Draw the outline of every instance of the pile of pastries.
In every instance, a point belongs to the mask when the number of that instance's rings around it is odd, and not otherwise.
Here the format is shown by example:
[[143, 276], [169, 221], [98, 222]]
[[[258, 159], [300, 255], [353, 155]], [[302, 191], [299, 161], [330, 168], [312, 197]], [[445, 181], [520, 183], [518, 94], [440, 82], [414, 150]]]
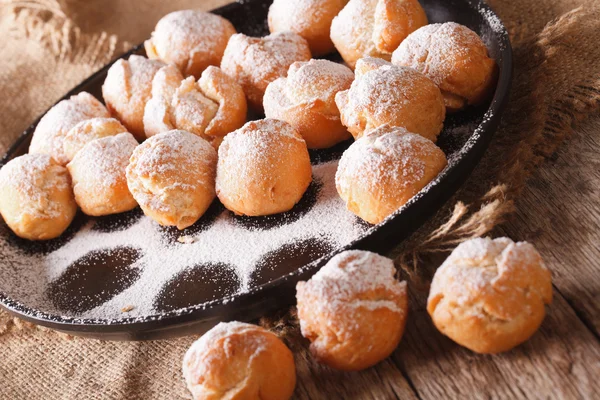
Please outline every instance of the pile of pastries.
[[[288, 212], [301, 199], [312, 179], [309, 149], [324, 149], [353, 138], [355, 142], [343, 153], [335, 178], [338, 191], [350, 211], [371, 224], [380, 223], [434, 179], [447, 165], [446, 155], [434, 144], [443, 127], [446, 114], [486, 101], [494, 88], [497, 68], [481, 39], [470, 29], [452, 22], [427, 25], [427, 17], [417, 0], [275, 0], [268, 13], [269, 36], [251, 37], [237, 32], [231, 23], [218, 15], [194, 10], [176, 11], [162, 18], [145, 44], [147, 57], [135, 55], [117, 61], [109, 68], [102, 90], [103, 103], [84, 91], [53, 106], [40, 121], [34, 132], [28, 154], [8, 162], [0, 172], [0, 212], [9, 227], [19, 236], [33, 241], [56, 238], [69, 226], [78, 208], [92, 217], [121, 213], [140, 206], [145, 214], [160, 224], [184, 229], [198, 221], [216, 197], [232, 212], [252, 217]], [[336, 50], [341, 54], [346, 64], [313, 58]], [[265, 119], [246, 122], [249, 109], [265, 115]]]

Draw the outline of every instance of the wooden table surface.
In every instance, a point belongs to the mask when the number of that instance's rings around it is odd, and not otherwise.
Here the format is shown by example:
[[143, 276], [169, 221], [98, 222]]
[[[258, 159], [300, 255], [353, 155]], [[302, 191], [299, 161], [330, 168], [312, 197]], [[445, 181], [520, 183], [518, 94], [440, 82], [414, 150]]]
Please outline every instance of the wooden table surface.
[[479, 355], [457, 345], [436, 330], [425, 309], [427, 291], [412, 290], [410, 313], [404, 338], [392, 357], [376, 366], [360, 373], [340, 373], [321, 367], [303, 356], [297, 357], [299, 381], [296, 396], [300, 399], [437, 399], [455, 398], [600, 399], [600, 155], [600, 116], [595, 116], [576, 131], [575, 137], [564, 144], [551, 160], [547, 160], [531, 179], [525, 192], [518, 201], [516, 214], [493, 234], [532, 242], [540, 251], [553, 275], [554, 299], [540, 330], [526, 343], [509, 352], [498, 355]]

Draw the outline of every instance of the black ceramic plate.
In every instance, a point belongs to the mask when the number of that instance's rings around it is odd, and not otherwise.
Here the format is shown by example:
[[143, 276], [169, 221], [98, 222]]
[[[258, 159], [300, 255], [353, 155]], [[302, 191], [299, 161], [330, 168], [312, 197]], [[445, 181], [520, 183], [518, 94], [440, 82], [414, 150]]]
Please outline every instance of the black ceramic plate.
[[[339, 207], [332, 186], [335, 162], [349, 143], [344, 143], [331, 150], [311, 153], [316, 180], [297, 207], [288, 213], [274, 217], [255, 219], [235, 218], [217, 202], [199, 222], [183, 233], [159, 227], [143, 216], [139, 210], [105, 219], [93, 219], [80, 215], [66, 233], [59, 239], [44, 243], [31, 243], [18, 239], [0, 222], [0, 304], [9, 311], [29, 321], [73, 334], [104, 339], [123, 340], [157, 339], [202, 332], [219, 321], [254, 319], [274, 309], [294, 304], [295, 283], [308, 278], [335, 254], [345, 249], [356, 248], [383, 252], [396, 245], [421, 225], [460, 187], [480, 159], [497, 127], [509, 94], [512, 65], [510, 43], [504, 27], [488, 6], [479, 1], [459, 0], [421, 0], [431, 23], [453, 21], [466, 25], [482, 37], [500, 70], [496, 92], [488, 105], [448, 116], [438, 144], [448, 156], [449, 165], [438, 178], [393, 215], [377, 226], [368, 226]], [[270, 0], [244, 0], [213, 11], [230, 20], [240, 32], [256, 36], [267, 34], [266, 17]], [[101, 87], [106, 75], [107, 65], [66, 95], [87, 91], [101, 99]], [[15, 143], [0, 164], [26, 152], [37, 120]], [[153, 258], [144, 253], [144, 240], [148, 236], [170, 246], [167, 251], [154, 251]], [[205, 242], [223, 246], [223, 254], [213, 248], [211, 259], [202, 248]], [[201, 243], [183, 244], [178, 242], [183, 235], [197, 238]], [[323, 205], [327, 200], [338, 205], [330, 209]], [[144, 54], [139, 46], [123, 57], [133, 53]], [[197, 251], [198, 259], [190, 258], [191, 251]], [[339, 61], [339, 54], [329, 58]], [[334, 219], [329, 213], [340, 213]], [[98, 248], [90, 249], [90, 241]]]

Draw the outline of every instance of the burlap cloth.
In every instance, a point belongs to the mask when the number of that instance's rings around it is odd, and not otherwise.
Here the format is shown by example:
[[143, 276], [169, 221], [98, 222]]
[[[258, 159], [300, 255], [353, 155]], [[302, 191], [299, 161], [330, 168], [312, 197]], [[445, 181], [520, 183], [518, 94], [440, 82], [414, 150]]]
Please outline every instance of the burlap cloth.
[[[513, 201], [536, 166], [555, 151], [558, 145], [571, 134], [574, 124], [600, 106], [600, 47], [597, 42], [600, 31], [600, 3], [596, 0], [489, 0], [492, 6], [509, 28], [515, 52], [515, 73], [512, 97], [502, 125], [484, 159], [468, 182], [437, 216], [395, 251], [395, 255], [417, 289], [424, 281], [416, 266], [430, 255], [447, 251], [466, 238], [485, 234], [499, 224], [514, 208]], [[4, 152], [7, 146], [42, 112], [76, 84], [133, 44], [146, 39], [158, 18], [171, 10], [194, 7], [210, 9], [223, 4], [228, 0], [146, 0], [130, 1], [108, 0], [1, 0], [0, 5], [0, 88], [0, 152]], [[108, 342], [73, 338], [26, 324], [0, 311], [0, 398], [5, 399], [117, 399], [184, 398], [188, 397], [180, 375], [180, 360], [193, 337], [157, 342]], [[288, 343], [298, 352], [297, 364], [306, 364], [305, 345], [297, 339], [294, 326], [271, 318], [263, 321], [266, 325], [285, 327]], [[299, 365], [299, 371], [307, 369]]]

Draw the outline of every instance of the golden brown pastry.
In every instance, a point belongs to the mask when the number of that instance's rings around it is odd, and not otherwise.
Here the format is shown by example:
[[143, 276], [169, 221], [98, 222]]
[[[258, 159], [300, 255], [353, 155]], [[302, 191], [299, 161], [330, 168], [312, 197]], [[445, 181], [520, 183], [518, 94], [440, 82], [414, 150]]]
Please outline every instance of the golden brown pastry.
[[390, 55], [409, 34], [427, 23], [427, 18], [424, 11], [417, 0], [350, 0], [344, 8], [334, 19], [331, 25], [331, 38], [336, 48], [350, 67], [354, 68], [356, 61], [361, 58], [369, 56], [390, 60]]
[[312, 180], [310, 159], [305, 142], [297, 131], [287, 122], [271, 119], [248, 122], [238, 130], [226, 136], [219, 150], [216, 186], [217, 196], [226, 208], [239, 215], [258, 216], [269, 215], [289, 211], [301, 198]]
[[137, 147], [131, 157], [126, 173], [129, 190], [146, 215], [162, 225], [175, 226], [179, 229], [183, 229], [195, 223], [205, 212], [215, 197], [215, 179], [217, 156], [215, 149], [205, 140], [187, 131], [173, 130], [153, 136]]
[[296, 382], [296, 373], [293, 355], [284, 343], [274, 334], [258, 326], [237, 322], [230, 322], [217, 325], [192, 344], [183, 359], [182, 373], [194, 400], [248, 399], [275, 400], [287, 400], [292, 396]]
[[221, 64], [222, 70], [241, 85], [246, 95], [249, 105], [257, 111], [262, 111], [263, 96], [268, 84], [277, 79], [285, 76], [291, 64], [297, 61], [310, 61], [311, 55], [308, 44], [301, 36], [292, 32], [282, 32], [259, 38], [238, 34], [233, 35], [228, 42]]
[[390, 355], [398, 345], [403, 334], [408, 312], [408, 301], [405, 282], [399, 282], [394, 277], [396, 270], [392, 260], [370, 252], [353, 250], [340, 253], [333, 258], [307, 282], [298, 282], [297, 287], [297, 306], [302, 334], [311, 341], [310, 351], [317, 360], [334, 368], [349, 371], [361, 370], [376, 364]]
[[441, 24], [433, 24], [420, 28], [409, 36], [393, 54], [392, 62], [397, 65], [410, 67], [426, 75], [440, 87], [449, 112], [457, 111], [468, 105], [476, 105], [486, 100], [494, 90], [498, 72], [497, 66], [494, 60], [489, 57], [487, 48], [478, 35], [465, 26], [452, 22]]
[[206, 69], [197, 83], [193, 77], [184, 78], [174, 65], [167, 65], [159, 70], [155, 75], [152, 86], [152, 97], [145, 106], [144, 122], [145, 132], [148, 137], [174, 129], [181, 129], [195, 134], [207, 140], [217, 149], [225, 135], [241, 127], [246, 122], [247, 106], [245, 96], [241, 86], [217, 67], [211, 66]]
[[297, 0], [293, 1], [285, 0], [274, 0], [269, 9], [268, 18], [269, 29], [271, 33], [290, 31], [298, 34], [307, 40], [311, 52], [313, 56], [320, 56], [331, 52], [335, 49], [330, 37], [330, 29], [333, 18], [340, 12], [347, 2], [347, 0]]
[[407, 67], [401, 67], [395, 66], [381, 59], [368, 57], [358, 61], [355, 70], [356, 78], [349, 90], [338, 92], [335, 99], [341, 114], [341, 120], [355, 138], [360, 138], [365, 132], [386, 124], [405, 128], [411, 132], [419, 134], [435, 142], [439, 134], [442, 130], [445, 117], [445, 109], [443, 97], [438, 87], [426, 76]]
[[351, 145], [343, 154], [340, 160], [336, 174], [336, 185], [339, 195], [345, 202], [349, 210], [371, 224], [378, 224], [402, 206], [437, 176], [448, 165], [444, 152], [432, 142], [420, 136], [409, 132], [402, 128], [384, 125], [366, 134]]
[[71, 179], [66, 168], [60, 165], [47, 154], [27, 154], [9, 161], [0, 171], [0, 213], [11, 230], [19, 237], [30, 240], [46, 240], [58, 237], [66, 230], [76, 214], [77, 208], [71, 187]]
[[73, 190], [76, 202], [85, 214], [95, 216], [102, 216], [124, 212], [135, 208], [137, 204], [130, 192], [127, 185], [126, 172], [130, 157], [138, 144], [135, 138], [128, 131], [113, 136], [109, 136], [94, 140], [86, 144], [75, 156], [67, 166], [72, 178]]
[[170, 64], [175, 64], [185, 76], [192, 75], [198, 79], [202, 72], [210, 65], [219, 65], [229, 38], [237, 32], [231, 23], [223, 17], [210, 13], [197, 10], [183, 10], [170, 13], [161, 18], [157, 24], [151, 38], [143, 44], [149, 59], [158, 59]]
[[39, 122], [33, 134], [29, 150], [30, 153], [35, 153], [48, 154], [61, 165], [66, 165], [71, 159], [66, 155], [63, 147], [65, 138], [70, 129], [82, 121], [97, 117], [101, 117], [106, 118], [110, 116], [108, 110], [97, 99], [87, 92], [83, 92], [72, 96], [68, 99], [60, 101], [45, 114]]
[[80, 150], [88, 143], [97, 139], [109, 136], [114, 136], [120, 133], [127, 132], [126, 128], [117, 120], [113, 118], [93, 118], [79, 123], [69, 130], [65, 136], [63, 143], [63, 150], [67, 159], [71, 161]]
[[540, 326], [545, 315], [545, 305], [552, 302], [552, 293], [551, 273], [546, 268], [539, 254], [532, 245], [526, 242], [515, 243], [509, 238], [492, 239], [476, 238], [460, 244], [451, 254], [437, 271], [433, 279], [428, 300], [427, 309], [436, 327], [444, 334], [459, 344], [479, 353], [496, 353], [507, 351], [529, 339]]
[[113, 64], [108, 71], [106, 79], [102, 87], [102, 91], [105, 102], [112, 115], [116, 118], [140, 141], [145, 138], [143, 120], [145, 105], [151, 96], [152, 82], [154, 76], [165, 64], [158, 60], [149, 60], [143, 56], [131, 55], [128, 60], [120, 59]]
[[291, 124], [301, 135], [307, 143], [308, 148], [328, 148], [352, 136], [341, 122], [339, 111], [335, 103], [335, 96], [337, 92], [349, 89], [354, 79], [353, 71], [343, 65], [326, 60], [311, 60], [307, 62], [296, 62], [290, 67], [287, 77], [280, 78], [271, 83], [267, 88], [263, 102], [266, 117], [282, 120]]

